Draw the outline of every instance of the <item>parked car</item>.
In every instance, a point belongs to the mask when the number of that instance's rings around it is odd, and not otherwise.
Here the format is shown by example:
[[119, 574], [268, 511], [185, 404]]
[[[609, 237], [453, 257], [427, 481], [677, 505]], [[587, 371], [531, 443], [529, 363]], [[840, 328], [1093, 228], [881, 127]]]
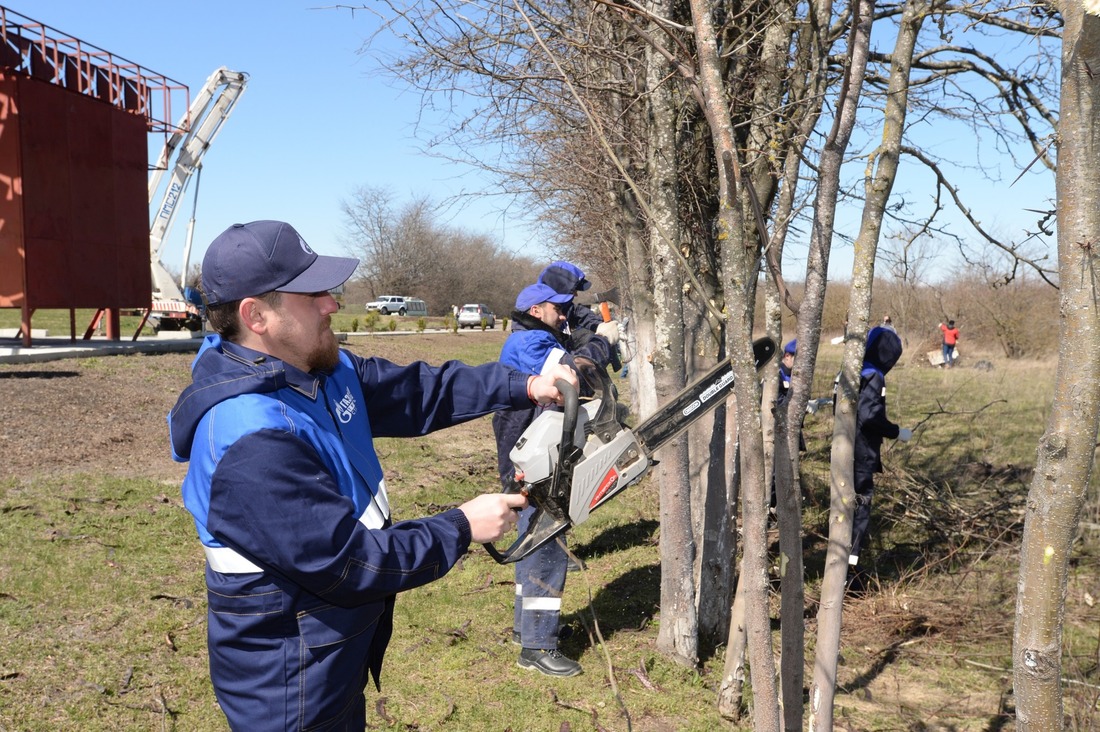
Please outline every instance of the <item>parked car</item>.
[[377, 300], [367, 303], [365, 307], [367, 311], [376, 311], [383, 315], [396, 314], [402, 316], [406, 315], [424, 317], [428, 315], [426, 304], [423, 300], [404, 296], [381, 295]]
[[472, 328], [482, 327], [483, 322], [485, 327], [491, 329], [495, 327], [495, 315], [486, 304], [465, 304], [459, 312], [457, 320], [459, 328]]

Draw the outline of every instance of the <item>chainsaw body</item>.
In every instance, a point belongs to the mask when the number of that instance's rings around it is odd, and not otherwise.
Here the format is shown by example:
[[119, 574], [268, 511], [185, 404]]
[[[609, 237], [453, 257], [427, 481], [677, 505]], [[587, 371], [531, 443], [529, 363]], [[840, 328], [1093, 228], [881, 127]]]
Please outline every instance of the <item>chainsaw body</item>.
[[[586, 520], [590, 512], [642, 478], [651, 464], [631, 429], [621, 425], [611, 436], [594, 431], [592, 426], [606, 396], [585, 403], [580, 407], [574, 430], [571, 454], [578, 455], [571, 468], [568, 515], [574, 525]], [[509, 455], [516, 472], [528, 486], [549, 485], [558, 467], [565, 416], [563, 412], [547, 411], [539, 415], [525, 431]]]
[[[516, 475], [505, 491], [524, 493], [536, 510], [525, 533], [502, 553], [489, 543], [485, 549], [500, 563], [510, 563], [521, 560], [571, 527], [587, 520], [591, 512], [643, 478], [653, 463], [653, 452], [725, 400], [733, 386], [732, 368], [728, 359], [671, 399], [634, 430], [624, 425], [619, 416], [626, 411], [617, 403], [614, 388], [606, 371], [583, 359], [577, 359], [578, 373], [594, 394], [582, 404], [576, 390], [564, 380], [556, 383], [565, 398], [562, 411], [544, 411], [526, 429], [509, 454]], [[753, 343], [757, 370], [776, 352], [776, 343], [765, 337]]]

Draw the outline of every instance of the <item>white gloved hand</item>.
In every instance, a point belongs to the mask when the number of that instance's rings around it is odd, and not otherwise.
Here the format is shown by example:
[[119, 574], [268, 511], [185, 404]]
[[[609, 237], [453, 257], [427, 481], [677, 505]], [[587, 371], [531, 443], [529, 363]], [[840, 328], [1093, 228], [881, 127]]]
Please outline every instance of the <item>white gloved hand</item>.
[[601, 336], [607, 339], [611, 346], [615, 346], [618, 342], [619, 338], [619, 324], [615, 321], [604, 322], [597, 326], [596, 333]]
[[905, 428], [899, 428], [899, 434], [897, 439], [903, 442], [908, 442], [912, 437], [913, 433], [911, 429]]

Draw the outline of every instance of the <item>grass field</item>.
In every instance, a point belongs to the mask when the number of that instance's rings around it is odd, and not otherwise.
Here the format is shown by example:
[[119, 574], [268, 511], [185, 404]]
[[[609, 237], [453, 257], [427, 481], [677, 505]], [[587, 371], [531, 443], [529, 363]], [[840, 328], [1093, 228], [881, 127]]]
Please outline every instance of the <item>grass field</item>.
[[[1053, 363], [991, 360], [992, 371], [973, 369], [974, 357], [950, 371], [931, 369], [907, 358], [888, 378], [892, 418], [917, 430], [911, 443], [888, 446], [875, 508], [873, 555], [878, 575], [872, 593], [846, 602], [836, 719], [838, 730], [1013, 730], [1010, 663], [1017, 545], [1032, 462], [1053, 389]], [[203, 560], [175, 478], [105, 471], [0, 478], [0, 730], [222, 730], [227, 728], [213, 697], [206, 670]], [[368, 688], [370, 728], [413, 730], [637, 730], [647, 732], [752, 729], [717, 716], [714, 693], [722, 668], [723, 648], [706, 649], [699, 668], [690, 670], [665, 659], [654, 649], [660, 614], [656, 489], [647, 482], [622, 495], [573, 532], [570, 544], [588, 570], [570, 575], [563, 603], [563, 619], [577, 630], [563, 649], [586, 667], [583, 676], [553, 680], [516, 668], [512, 634], [512, 573], [476, 549], [443, 580], [401, 596], [380, 692]], [[396, 518], [408, 518], [437, 511], [495, 487], [495, 452], [487, 418], [424, 439], [378, 441]], [[1067, 716], [1076, 729], [1096, 729], [1100, 611], [1092, 605], [1100, 593], [1095, 530], [1083, 529], [1067, 598], [1065, 662]], [[825, 525], [830, 416], [821, 412], [806, 419], [807, 671], [812, 661], [820, 548]], [[453, 350], [419, 349], [417, 337], [351, 340], [353, 350], [372, 353], [400, 340], [401, 359], [485, 361], [497, 356], [500, 333], [454, 339]], [[823, 348], [815, 396], [827, 396], [840, 354]], [[161, 356], [126, 362], [126, 368], [185, 368], [188, 358]], [[66, 373], [105, 368], [94, 360], [66, 362]], [[151, 409], [166, 410], [175, 394], [154, 395]]]

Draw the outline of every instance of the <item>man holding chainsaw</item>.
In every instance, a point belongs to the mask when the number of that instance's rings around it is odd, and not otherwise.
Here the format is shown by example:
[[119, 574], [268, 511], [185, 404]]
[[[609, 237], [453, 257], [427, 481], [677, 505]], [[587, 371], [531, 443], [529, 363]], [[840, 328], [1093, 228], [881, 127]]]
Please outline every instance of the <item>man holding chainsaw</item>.
[[[524, 288], [517, 297], [512, 318], [512, 332], [503, 346], [500, 361], [521, 371], [532, 373], [548, 374], [564, 365], [573, 366], [575, 358], [587, 358], [599, 368], [606, 368], [610, 360], [612, 345], [608, 338], [584, 327], [574, 328], [568, 335], [564, 330], [566, 314], [573, 299], [572, 292], [561, 294], [548, 284], [540, 282]], [[558, 649], [558, 639], [562, 593], [565, 585], [568, 557], [563, 545], [554, 540], [515, 563], [516, 590], [513, 631], [513, 637], [522, 647], [517, 664], [522, 668], [536, 670], [546, 675], [564, 677], [578, 675], [582, 670], [580, 664], [564, 656]], [[500, 412], [494, 415], [493, 425], [497, 443], [500, 478], [506, 487], [512, 483], [515, 471], [509, 453], [542, 407], [533, 406], [523, 411]], [[520, 513], [519, 528], [521, 535], [526, 531], [534, 509], [529, 507]]]
[[216, 697], [233, 730], [365, 729], [365, 687], [371, 675], [378, 686], [383, 656], [392, 632], [395, 594], [441, 578], [473, 544], [495, 541], [512, 528], [526, 501], [523, 495], [486, 494], [435, 516], [392, 524], [383, 472], [373, 446], [373, 436], [418, 436], [502, 409], [532, 408], [562, 400], [555, 379], [576, 383], [576, 374], [561, 366], [535, 376], [494, 363], [473, 368], [457, 362], [401, 366], [376, 358], [364, 358], [340, 349], [329, 323], [339, 307], [329, 291], [343, 283], [359, 264], [357, 259], [318, 256], [289, 224], [272, 220], [232, 225], [211, 243], [202, 265], [202, 287], [214, 335], [207, 336], [193, 364], [193, 383], [183, 391], [168, 418], [174, 459], [190, 463], [182, 488], [184, 503], [192, 515], [207, 561], [209, 667]]

